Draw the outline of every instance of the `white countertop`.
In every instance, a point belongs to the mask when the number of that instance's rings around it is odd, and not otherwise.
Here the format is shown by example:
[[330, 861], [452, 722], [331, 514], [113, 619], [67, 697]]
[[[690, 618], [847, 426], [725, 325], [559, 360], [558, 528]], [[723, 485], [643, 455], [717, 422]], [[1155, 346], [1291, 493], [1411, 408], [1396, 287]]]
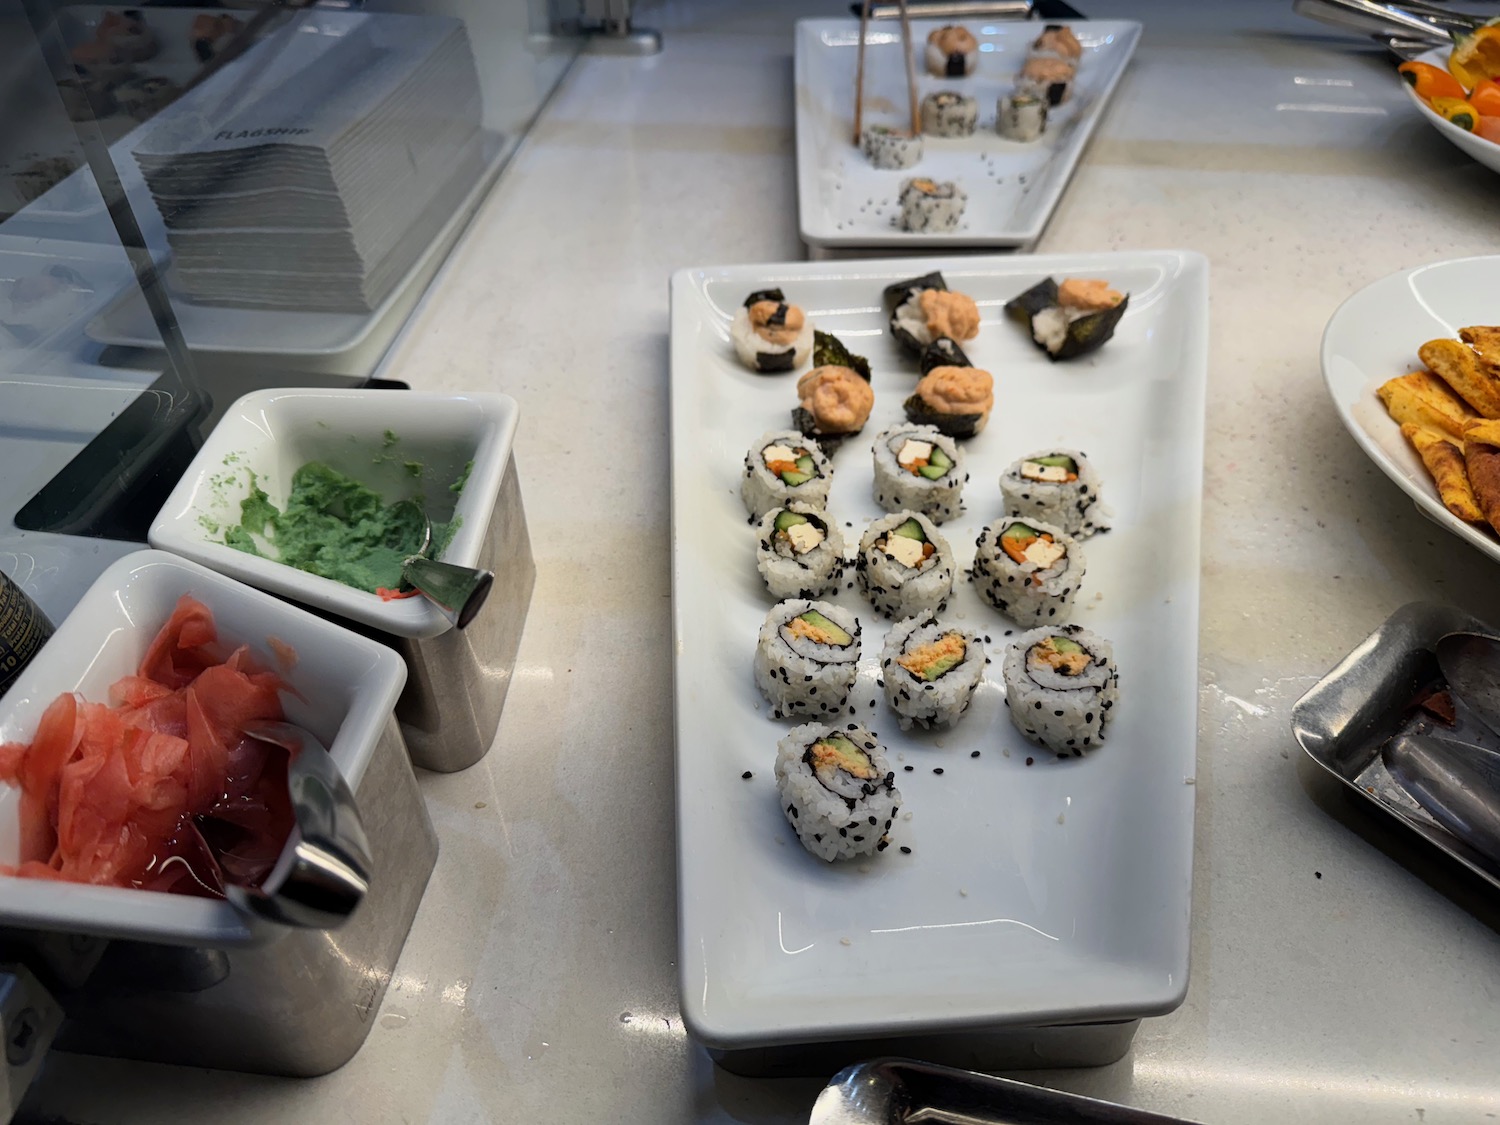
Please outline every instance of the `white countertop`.
[[[804, 1121], [819, 1082], [745, 1080], [718, 1070], [684, 1034], [676, 998], [668, 580], [666, 277], [675, 266], [798, 258], [791, 117], [791, 19], [844, 12], [840, 5], [696, 0], [647, 13], [667, 34], [660, 57], [581, 59], [440, 276], [388, 368], [421, 389], [504, 389], [523, 405], [518, 450], [539, 581], [500, 735], [493, 753], [466, 773], [422, 779], [444, 848], [406, 950], [363, 1052], [326, 1079], [296, 1081], [55, 1057], [36, 1106], [72, 1122], [746, 1122], [769, 1125]], [[1293, 16], [1286, 3], [1086, 2], [1090, 15], [1144, 19], [1143, 44], [1038, 249], [1193, 248], [1210, 257], [1213, 319], [1206, 479], [1193, 979], [1181, 1010], [1143, 1024], [1130, 1055], [1103, 1069], [1028, 1075], [1033, 1080], [1210, 1122], [1470, 1122], [1500, 1115], [1500, 913], [1475, 888], [1355, 819], [1295, 749], [1287, 719], [1294, 699], [1402, 602], [1445, 597], [1500, 622], [1500, 589], [1492, 564], [1421, 517], [1342, 431], [1317, 369], [1320, 331], [1336, 304], [1369, 281], [1424, 260], [1500, 251], [1500, 178], [1472, 163], [1415, 116], [1383, 56]]]

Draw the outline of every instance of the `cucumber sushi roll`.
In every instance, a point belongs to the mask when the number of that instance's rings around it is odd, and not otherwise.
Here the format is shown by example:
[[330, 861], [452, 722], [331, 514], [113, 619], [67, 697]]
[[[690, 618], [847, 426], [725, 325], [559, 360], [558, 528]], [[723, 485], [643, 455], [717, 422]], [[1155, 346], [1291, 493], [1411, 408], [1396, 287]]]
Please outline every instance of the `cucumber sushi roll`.
[[952, 589], [954, 573], [952, 554], [947, 542], [930, 520], [916, 512], [903, 511], [873, 521], [862, 537], [855, 567], [860, 587], [877, 611], [888, 617], [899, 618], [914, 616], [924, 611], [941, 612]]
[[1060, 284], [1048, 277], [1007, 303], [1005, 309], [1008, 316], [1029, 328], [1034, 343], [1053, 360], [1070, 359], [1096, 350], [1111, 338], [1128, 305], [1128, 296], [1111, 288], [1107, 282], [1095, 279], [1066, 279]]
[[841, 711], [856, 677], [860, 650], [860, 626], [854, 614], [825, 602], [796, 599], [781, 602], [770, 611], [761, 628], [754, 663], [754, 681], [772, 706], [774, 718], [835, 713]]
[[955, 724], [968, 707], [982, 678], [986, 660], [982, 646], [976, 635], [936, 623], [932, 613], [926, 612], [896, 623], [888, 633], [880, 658], [886, 703], [897, 713], [903, 730], [909, 730], [913, 724], [926, 728]]
[[911, 167], [919, 162], [923, 154], [923, 143], [921, 135], [916, 135], [884, 125], [871, 125], [862, 130], [860, 148], [876, 169], [897, 170]]
[[934, 367], [927, 370], [903, 405], [907, 418], [914, 424], [931, 426], [948, 436], [960, 440], [974, 437], [985, 427], [994, 405], [993, 378], [987, 371], [966, 364]]
[[1002, 665], [1007, 707], [1015, 726], [1027, 737], [1060, 755], [1082, 756], [1084, 752], [1102, 743], [1118, 697], [1118, 674], [1109, 643], [1078, 625], [1048, 626], [1022, 634], [1009, 646]]
[[1087, 568], [1083, 552], [1075, 540], [1059, 528], [1039, 520], [1004, 517], [982, 530], [977, 540], [972, 579], [978, 593], [989, 604], [1024, 627], [1066, 622]]
[[816, 331], [813, 352], [814, 368], [799, 378], [797, 388], [799, 404], [792, 412], [793, 425], [805, 435], [818, 441], [826, 453], [831, 454], [849, 437], [861, 431], [875, 405], [868, 360], [850, 352], [831, 334]]
[[962, 489], [968, 478], [964, 468], [964, 456], [955, 439], [940, 432], [935, 426], [898, 422], [875, 437], [872, 450], [874, 467], [872, 490], [876, 502], [887, 511], [916, 510], [938, 524], [960, 515]]
[[1101, 502], [1101, 480], [1082, 451], [1067, 449], [1050, 449], [1031, 454], [1011, 464], [999, 479], [1005, 514], [1049, 523], [1078, 538], [1085, 538], [1110, 526], [1110, 512]]
[[1050, 106], [1059, 106], [1070, 100], [1076, 71], [1075, 64], [1057, 57], [1033, 55], [1026, 62], [1016, 80], [1016, 91], [1045, 99]]
[[899, 194], [902, 228], [908, 232], [919, 233], [935, 232], [944, 233], [959, 229], [968, 196], [956, 183], [935, 181], [924, 176], [904, 181]]
[[794, 501], [785, 507], [774, 508], [763, 517], [758, 528], [757, 567], [771, 595], [779, 599], [792, 597], [813, 598], [836, 587], [843, 573], [843, 541], [840, 531], [822, 512], [808, 504]]
[[943, 78], [961, 78], [974, 74], [978, 60], [978, 42], [970, 31], [960, 25], [949, 25], [938, 28], [929, 34], [926, 45], [924, 59], [927, 69], [933, 76]]
[[852, 722], [836, 728], [817, 722], [795, 727], [779, 744], [774, 770], [783, 812], [805, 848], [828, 862], [883, 851], [889, 844], [888, 832], [903, 802], [885, 752], [872, 732]]
[[978, 102], [974, 97], [952, 91], [938, 91], [926, 95], [921, 102], [920, 114], [924, 133], [939, 137], [956, 137], [972, 135], [976, 129], [978, 114]]
[[817, 443], [792, 430], [766, 432], [747, 452], [741, 486], [741, 496], [752, 518], [759, 519], [772, 509], [798, 500], [820, 509], [826, 506], [832, 467]]
[[884, 290], [884, 302], [893, 336], [912, 355], [920, 357], [927, 346], [942, 336], [960, 344], [977, 337], [980, 325], [979, 310], [971, 297], [948, 290], [941, 272], [933, 273], [894, 284]]
[[1081, 59], [1083, 51], [1082, 45], [1070, 27], [1062, 24], [1046, 24], [1042, 33], [1031, 45], [1029, 56], [1061, 59], [1076, 67]]
[[731, 321], [730, 334], [739, 358], [750, 369], [759, 373], [772, 373], [791, 370], [805, 362], [810, 354], [814, 340], [814, 326], [799, 307], [787, 303], [782, 290], [773, 288], [750, 293]]
[[1020, 142], [1033, 142], [1044, 133], [1047, 122], [1049, 104], [1046, 98], [1031, 92], [1018, 91], [1010, 94], [1002, 95], [997, 104], [996, 128], [1001, 137]]

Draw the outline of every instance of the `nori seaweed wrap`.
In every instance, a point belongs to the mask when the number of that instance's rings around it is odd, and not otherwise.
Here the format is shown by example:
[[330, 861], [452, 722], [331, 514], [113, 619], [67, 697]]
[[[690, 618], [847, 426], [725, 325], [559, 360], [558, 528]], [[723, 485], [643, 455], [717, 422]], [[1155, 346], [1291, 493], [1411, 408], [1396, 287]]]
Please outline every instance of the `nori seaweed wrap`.
[[922, 350], [919, 365], [921, 373], [925, 376], [935, 367], [947, 366], [972, 367], [972, 363], [957, 342], [948, 337], [937, 337]]
[[883, 292], [883, 302], [892, 334], [903, 347], [914, 355], [920, 355], [924, 347], [923, 343], [898, 324], [895, 311], [915, 292], [930, 289], [946, 291], [948, 287], [941, 272], [935, 271], [931, 273], [887, 286]]
[[812, 369], [799, 378], [797, 388], [800, 404], [792, 410], [792, 425], [806, 436], [816, 440], [830, 457], [844, 441], [860, 432], [868, 418], [874, 403], [869, 360], [851, 352], [831, 333], [815, 332]]
[[1061, 300], [1059, 286], [1053, 278], [1047, 278], [1005, 304], [1006, 315], [1026, 326], [1033, 342], [1053, 361], [1071, 359], [1095, 351], [1111, 338], [1128, 305], [1128, 295], [1123, 295], [1111, 308], [1085, 309], [1068, 306]]
[[834, 334], [815, 330], [812, 363], [814, 368], [825, 366], [840, 366], [852, 369], [867, 382], [871, 381], [872, 375], [869, 361], [864, 357], [853, 354]]

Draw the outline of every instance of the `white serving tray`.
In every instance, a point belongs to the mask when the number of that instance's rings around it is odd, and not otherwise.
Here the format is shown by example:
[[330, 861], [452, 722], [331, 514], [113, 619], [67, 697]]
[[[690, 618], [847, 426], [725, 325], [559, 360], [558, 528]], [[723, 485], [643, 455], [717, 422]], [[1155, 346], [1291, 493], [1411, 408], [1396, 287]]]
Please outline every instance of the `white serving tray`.
[[[973, 94], [979, 101], [979, 125], [973, 137], [948, 139], [925, 136], [923, 160], [909, 170], [876, 170], [852, 142], [858, 19], [811, 19], [798, 21], [795, 35], [795, 84], [800, 231], [804, 242], [817, 247], [883, 247], [892, 249], [1025, 246], [1039, 238], [1140, 38], [1140, 22], [1109, 20], [1069, 22], [1085, 49], [1070, 103], [1052, 110], [1044, 137], [1027, 144], [1002, 139], [994, 130], [997, 99], [1012, 89], [1029, 47], [1043, 29], [1041, 22], [967, 21], [980, 43], [977, 74], [961, 80], [934, 78], [917, 58], [919, 97], [943, 89]], [[885, 21], [871, 25], [866, 50], [864, 122], [909, 127], [907, 84], [898, 26]], [[957, 182], [969, 194], [963, 226], [951, 233], [910, 233], [899, 229], [897, 194], [904, 179], [916, 175]], [[911, 24], [917, 51], [923, 50], [928, 33], [943, 21], [918, 19]]]
[[[679, 270], [672, 279], [671, 350], [673, 569], [680, 956], [683, 1011], [690, 1030], [707, 1046], [725, 1049], [923, 1032], [1133, 1018], [1172, 1010], [1186, 992], [1194, 798], [1201, 475], [1208, 329], [1207, 261], [1188, 251], [783, 264]], [[772, 602], [756, 572], [753, 534], [737, 492], [746, 448], [764, 431], [788, 425], [797, 375], [755, 376], [737, 362], [727, 336], [731, 316], [749, 291], [774, 285], [874, 366], [875, 411], [864, 433], [836, 452], [829, 511], [852, 544], [880, 511], [871, 498], [870, 440], [901, 413], [918, 372], [889, 339], [880, 305], [885, 285], [935, 269], [980, 304], [984, 327], [966, 352], [996, 376], [997, 405], [986, 432], [968, 443], [967, 513], [942, 527], [964, 569], [980, 528], [1001, 515], [997, 478], [1010, 460], [1054, 443], [1083, 448], [1098, 465], [1117, 528], [1086, 542], [1088, 571], [1074, 620], [1114, 641], [1123, 698], [1106, 746], [1086, 758], [1063, 761], [1024, 740], [1005, 713], [998, 667], [1009, 623], [960, 582], [944, 619], [990, 637], [993, 663], [970, 711], [954, 731], [902, 733], [874, 683], [887, 622], [847, 587], [832, 599], [859, 614], [866, 631], [855, 708], [889, 747], [910, 820], [897, 820], [892, 847], [873, 859], [830, 865], [805, 852], [782, 816], [772, 776], [776, 745], [793, 723], [773, 721], [751, 678], [756, 632]], [[1114, 340], [1092, 356], [1054, 366], [1002, 312], [1002, 303], [1046, 275], [1102, 277], [1131, 295]]]
[[1416, 351], [1430, 339], [1456, 336], [1460, 326], [1495, 324], [1500, 317], [1494, 294], [1500, 289], [1500, 256], [1484, 256], [1439, 262], [1404, 270], [1373, 283], [1348, 298], [1331, 316], [1322, 339], [1321, 359], [1323, 375], [1343, 424], [1371, 460], [1415, 501], [1419, 512], [1496, 560], [1500, 560], [1500, 543], [1492, 533], [1460, 520], [1447, 511], [1425, 466], [1377, 397], [1376, 389], [1387, 380], [1423, 368]]

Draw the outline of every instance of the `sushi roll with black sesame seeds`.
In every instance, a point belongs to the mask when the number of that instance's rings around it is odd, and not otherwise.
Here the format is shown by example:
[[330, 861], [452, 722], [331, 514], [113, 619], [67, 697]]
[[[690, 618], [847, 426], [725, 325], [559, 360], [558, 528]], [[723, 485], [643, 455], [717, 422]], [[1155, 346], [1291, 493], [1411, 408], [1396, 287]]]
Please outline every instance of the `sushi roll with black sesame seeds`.
[[1045, 131], [1049, 108], [1047, 99], [1034, 93], [1018, 91], [1000, 96], [997, 105], [996, 129], [999, 135], [1006, 139], [1026, 143], [1038, 139]]
[[770, 610], [761, 628], [754, 663], [754, 680], [773, 708], [773, 717], [808, 716], [814, 718], [839, 712], [845, 705], [849, 691], [856, 678], [861, 646], [859, 622], [855, 614], [826, 602], [795, 599], [781, 602]]
[[856, 564], [856, 574], [860, 588], [876, 610], [887, 617], [904, 618], [926, 611], [941, 612], [952, 590], [954, 567], [951, 549], [932, 521], [919, 512], [903, 511], [873, 521], [862, 537]]
[[881, 852], [889, 845], [889, 830], [903, 803], [884, 749], [871, 731], [853, 722], [837, 727], [815, 722], [795, 727], [780, 741], [774, 769], [782, 812], [808, 851], [828, 862]]
[[978, 335], [980, 324], [979, 308], [970, 296], [949, 290], [941, 273], [936, 271], [927, 275], [892, 284], [883, 291], [883, 301], [892, 334], [911, 355], [921, 357], [925, 348], [941, 336], [959, 343], [970, 341]]
[[818, 444], [794, 430], [769, 432], [762, 435], [746, 454], [741, 483], [741, 496], [752, 519], [759, 519], [772, 509], [798, 500], [822, 510], [826, 505], [833, 467]]
[[915, 135], [889, 126], [876, 124], [863, 129], [860, 142], [861, 151], [877, 169], [894, 170], [910, 168], [919, 162], [923, 154], [923, 141], [920, 134]]
[[809, 504], [795, 501], [766, 513], [758, 527], [757, 566], [770, 594], [777, 598], [813, 598], [836, 588], [843, 575], [843, 538], [837, 526], [821, 511]]
[[730, 336], [739, 357], [746, 366], [759, 373], [773, 373], [791, 370], [807, 361], [814, 342], [814, 325], [798, 306], [787, 303], [781, 290], [772, 288], [751, 293], [736, 312], [730, 326]]
[[1111, 526], [1112, 512], [1101, 502], [1101, 480], [1084, 454], [1075, 449], [1053, 448], [1030, 454], [1009, 465], [999, 479], [1004, 511], [1008, 515], [1046, 522], [1077, 538], [1086, 538]]
[[1007, 707], [1014, 725], [1026, 736], [1062, 756], [1080, 756], [1103, 743], [1118, 696], [1118, 674], [1109, 642], [1077, 625], [1046, 626], [1020, 635], [1009, 645], [1002, 665]]
[[920, 110], [923, 132], [934, 136], [947, 138], [969, 136], [975, 132], [978, 118], [978, 101], [972, 96], [948, 90], [942, 90], [927, 94], [922, 100]]
[[977, 592], [990, 605], [1024, 627], [1064, 623], [1068, 619], [1087, 567], [1083, 553], [1076, 541], [1057, 527], [1039, 520], [1005, 517], [984, 528], [977, 539], [972, 579]]
[[983, 647], [975, 634], [938, 624], [930, 611], [899, 622], [890, 629], [880, 657], [886, 703], [896, 712], [903, 730], [910, 729], [913, 724], [926, 728], [955, 724], [970, 705], [986, 664]]
[[909, 423], [894, 424], [877, 435], [872, 445], [873, 467], [872, 494], [880, 506], [890, 512], [909, 510], [919, 511], [938, 524], [960, 515], [962, 490], [967, 479], [963, 453], [956, 440], [934, 426]]
[[916, 177], [903, 182], [898, 197], [901, 213], [901, 228], [912, 233], [946, 233], [959, 229], [967, 203], [967, 193], [955, 182], [938, 181], [925, 177]]

